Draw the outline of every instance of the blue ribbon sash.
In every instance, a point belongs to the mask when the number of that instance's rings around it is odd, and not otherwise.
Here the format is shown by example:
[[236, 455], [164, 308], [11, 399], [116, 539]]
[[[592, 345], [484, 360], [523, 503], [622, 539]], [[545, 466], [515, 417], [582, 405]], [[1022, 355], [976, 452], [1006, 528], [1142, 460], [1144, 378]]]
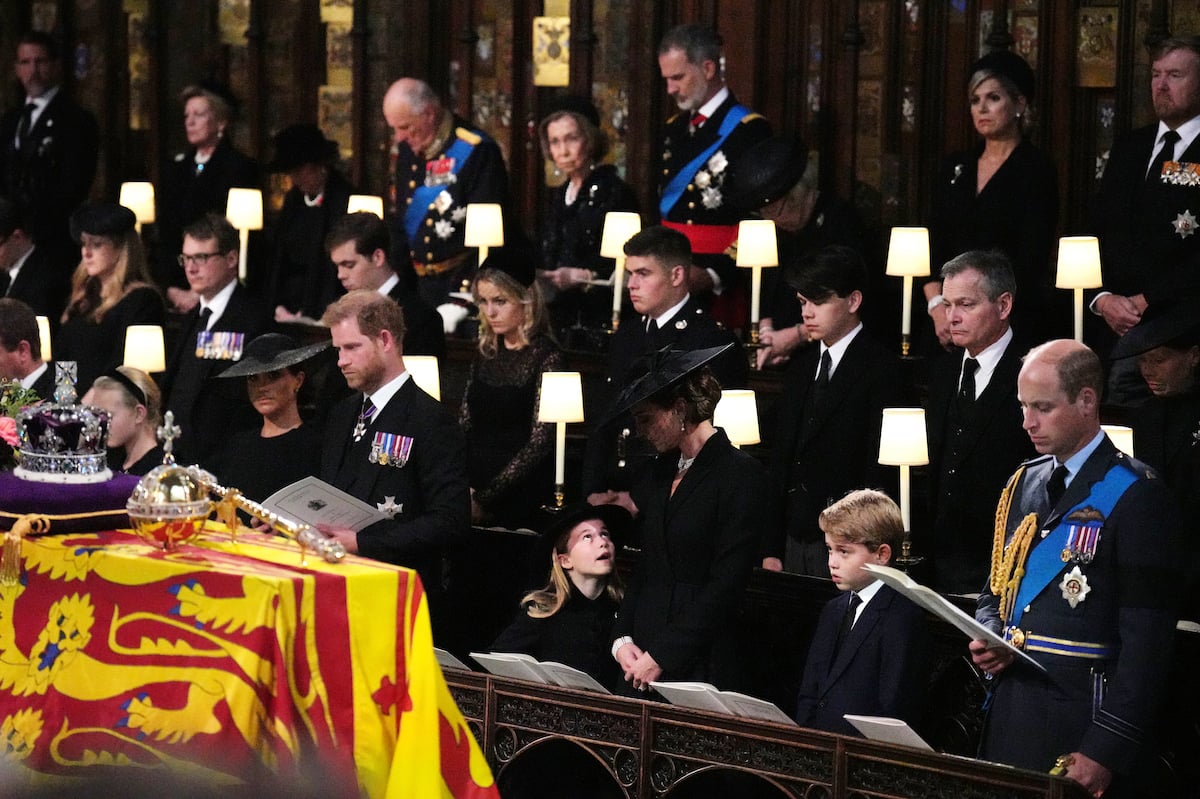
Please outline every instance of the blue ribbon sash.
[[665, 187], [660, 202], [660, 214], [664, 219], [679, 200], [687, 186], [701, 167], [725, 142], [735, 128], [751, 111], [747, 108], [739, 104], [733, 106], [726, 115], [719, 128], [716, 141], [681, 169]]

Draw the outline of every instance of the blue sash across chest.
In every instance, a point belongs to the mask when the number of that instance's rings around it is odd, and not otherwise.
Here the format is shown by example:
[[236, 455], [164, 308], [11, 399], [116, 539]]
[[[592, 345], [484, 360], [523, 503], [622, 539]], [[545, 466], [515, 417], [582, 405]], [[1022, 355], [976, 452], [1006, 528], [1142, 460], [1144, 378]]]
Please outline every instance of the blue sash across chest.
[[712, 145], [703, 151], [679, 171], [665, 187], [660, 202], [660, 212], [664, 219], [679, 200], [687, 186], [701, 167], [725, 142], [729, 136], [750, 110], [742, 105], [734, 105], [725, 116], [718, 130], [718, 136]]
[[[417, 240], [422, 220], [426, 217], [430, 205], [447, 185], [428, 185], [422, 184], [414, 190], [411, 202], [406, 209], [404, 224], [410, 243]], [[441, 157], [453, 159], [454, 163], [451, 173], [456, 176], [472, 153], [475, 146], [462, 138], [456, 136], [454, 142]]]
[[1015, 627], [1019, 625], [1025, 607], [1052, 582], [1065, 566], [1061, 555], [1072, 535], [1072, 528], [1079, 525], [1070, 519], [1076, 512], [1085, 508], [1096, 511], [1106, 521], [1113, 509], [1128, 488], [1138, 480], [1137, 475], [1124, 464], [1118, 463], [1111, 467], [1102, 479], [1093, 485], [1090, 494], [1064, 514], [1055, 528], [1029, 552], [1026, 564], [1026, 573], [1021, 582], [1008, 624]]

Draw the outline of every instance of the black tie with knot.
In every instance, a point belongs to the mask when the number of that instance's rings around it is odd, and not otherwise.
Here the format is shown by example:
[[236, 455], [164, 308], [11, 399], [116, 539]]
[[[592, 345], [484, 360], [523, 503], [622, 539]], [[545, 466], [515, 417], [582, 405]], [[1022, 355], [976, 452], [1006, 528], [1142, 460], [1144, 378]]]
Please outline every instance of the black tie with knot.
[[836, 658], [845, 641], [848, 637], [854, 624], [858, 608], [862, 603], [860, 596], [855, 592], [851, 591], [846, 610], [843, 616], [833, 651], [833, 657]]
[[979, 363], [976, 359], [968, 357], [964, 360], [959, 392], [958, 393], [958, 401], [962, 407], [971, 407], [976, 398], [976, 391], [975, 374], [979, 367]]
[[1162, 135], [1162, 145], [1152, 162], [1146, 177], [1146, 185], [1150, 186], [1160, 182], [1163, 169], [1166, 163], [1174, 160], [1175, 145], [1181, 138], [1180, 134], [1173, 130], [1169, 130]]
[[32, 118], [37, 105], [33, 102], [28, 102], [24, 107], [17, 127], [18, 149], [24, 151], [30, 138], [30, 134], [32, 129]]
[[1066, 488], [1066, 478], [1068, 474], [1068, 469], [1063, 465], [1059, 465], [1052, 473], [1046, 484], [1046, 489], [1049, 502], [1049, 507], [1051, 511], [1055, 508], [1064, 495]]

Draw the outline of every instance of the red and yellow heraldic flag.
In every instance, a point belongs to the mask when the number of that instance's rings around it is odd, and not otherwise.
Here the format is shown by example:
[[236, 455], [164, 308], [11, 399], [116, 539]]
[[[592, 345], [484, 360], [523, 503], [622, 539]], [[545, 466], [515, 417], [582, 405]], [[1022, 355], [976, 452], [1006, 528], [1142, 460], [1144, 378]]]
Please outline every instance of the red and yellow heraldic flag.
[[424, 591], [414, 571], [353, 557], [333, 566], [311, 556], [303, 567], [295, 544], [273, 536], [242, 534], [236, 543], [212, 532], [168, 554], [126, 531], [24, 539], [21, 584], [0, 586], [0, 737], [5, 746], [8, 784], [48, 785], [139, 768], [149, 784], [162, 774], [233, 790], [243, 784], [319, 785], [332, 797], [499, 797], [489, 767], [452, 698], [435, 659]]

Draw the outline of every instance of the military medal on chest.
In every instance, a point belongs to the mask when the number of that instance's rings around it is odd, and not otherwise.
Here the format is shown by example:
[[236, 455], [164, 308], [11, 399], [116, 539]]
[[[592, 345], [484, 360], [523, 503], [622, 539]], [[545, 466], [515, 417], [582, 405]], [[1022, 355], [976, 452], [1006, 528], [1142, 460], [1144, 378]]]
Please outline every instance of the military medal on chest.
[[1063, 597], [1073, 610], [1079, 603], [1084, 601], [1091, 589], [1086, 575], [1082, 573], [1080, 568], [1077, 564], [1071, 571], [1065, 574], [1059, 585]]
[[1070, 562], [1088, 564], [1093, 561], [1100, 540], [1105, 518], [1094, 508], [1084, 506], [1067, 517], [1067, 540], [1060, 557], [1065, 564]]
[[392, 433], [376, 432], [374, 437], [369, 458], [370, 462], [385, 466], [391, 466], [395, 468], [403, 468], [409, 459], [414, 441], [413, 437], [400, 435]]
[[456, 175], [454, 171], [456, 160], [451, 157], [444, 156], [426, 162], [425, 185], [429, 187], [450, 185], [456, 183]]

